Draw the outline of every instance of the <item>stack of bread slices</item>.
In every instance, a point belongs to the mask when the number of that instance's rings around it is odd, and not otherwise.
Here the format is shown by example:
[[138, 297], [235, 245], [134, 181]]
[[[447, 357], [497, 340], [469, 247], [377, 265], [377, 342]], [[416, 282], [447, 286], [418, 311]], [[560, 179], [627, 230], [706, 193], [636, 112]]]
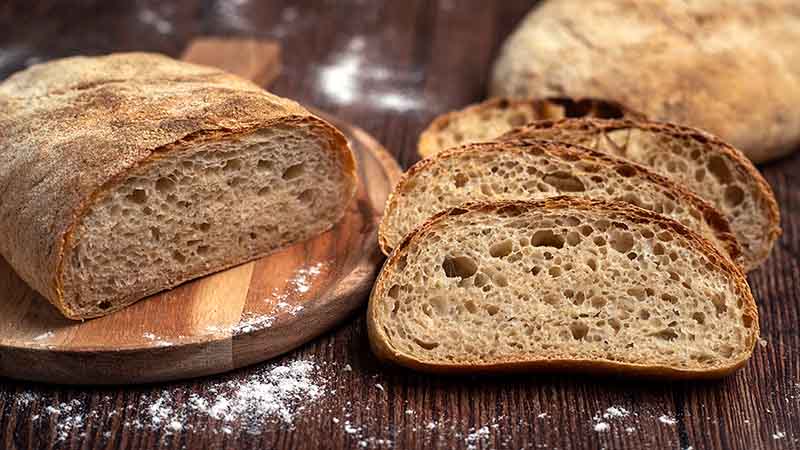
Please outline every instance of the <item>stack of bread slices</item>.
[[595, 99], [559, 99], [523, 100], [495, 99], [438, 117], [420, 137], [418, 150], [423, 159], [408, 170], [389, 198], [379, 233], [379, 244], [388, 257], [371, 295], [367, 325], [373, 351], [381, 358], [413, 368], [438, 372], [488, 372], [530, 370], [561, 370], [677, 378], [707, 378], [727, 375], [746, 363], [759, 336], [758, 312], [744, 273], [762, 265], [780, 232], [778, 207], [770, 187], [749, 160], [736, 148], [705, 132], [684, 126], [649, 121], [645, 116], [616, 103]]

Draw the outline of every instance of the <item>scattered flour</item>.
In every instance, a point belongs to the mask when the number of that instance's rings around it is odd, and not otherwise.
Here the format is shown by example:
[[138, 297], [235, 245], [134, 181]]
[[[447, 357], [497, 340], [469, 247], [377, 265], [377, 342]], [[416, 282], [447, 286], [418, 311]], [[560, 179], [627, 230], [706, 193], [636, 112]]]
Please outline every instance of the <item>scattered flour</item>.
[[609, 430], [610, 428], [609, 424], [605, 422], [596, 422], [594, 426], [594, 431], [599, 432], [605, 432]]
[[666, 415], [663, 415], [658, 418], [658, 421], [664, 424], [669, 425], [674, 425], [678, 422], [677, 421], [676, 419], [670, 416]]
[[473, 450], [477, 449], [479, 444], [485, 444], [488, 440], [490, 436], [490, 429], [486, 426], [476, 429], [470, 429], [470, 433], [466, 435], [465, 440], [466, 445], [468, 450]]
[[33, 338], [34, 341], [39, 341], [48, 339], [54, 336], [54, 332], [52, 331], [47, 331], [47, 332], [40, 334]]

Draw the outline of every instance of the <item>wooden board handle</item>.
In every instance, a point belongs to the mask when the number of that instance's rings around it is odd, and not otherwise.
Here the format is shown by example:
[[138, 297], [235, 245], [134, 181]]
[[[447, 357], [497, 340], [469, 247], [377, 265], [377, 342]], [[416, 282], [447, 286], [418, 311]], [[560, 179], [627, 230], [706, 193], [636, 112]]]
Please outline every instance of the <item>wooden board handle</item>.
[[267, 89], [280, 74], [282, 68], [280, 46], [275, 40], [244, 38], [232, 38], [205, 37], [192, 40], [183, 52], [181, 59], [188, 62], [216, 67], [250, 80]]

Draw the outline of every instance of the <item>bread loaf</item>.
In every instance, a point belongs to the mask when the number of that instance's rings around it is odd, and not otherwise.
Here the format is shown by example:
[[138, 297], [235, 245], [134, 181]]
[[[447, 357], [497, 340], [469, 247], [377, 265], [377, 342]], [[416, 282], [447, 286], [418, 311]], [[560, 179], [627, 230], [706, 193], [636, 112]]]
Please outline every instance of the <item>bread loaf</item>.
[[582, 145], [640, 163], [684, 186], [709, 201], [728, 218], [733, 232], [742, 247], [744, 270], [753, 270], [765, 261], [781, 232], [778, 205], [771, 188], [754, 166], [740, 151], [710, 134], [689, 127], [638, 120], [586, 119], [582, 120], [540, 121], [507, 133], [502, 139], [534, 138], [554, 140]]
[[577, 99], [552, 97], [540, 99], [514, 100], [506, 98], [495, 98], [438, 116], [428, 126], [421, 134], [418, 143], [418, 154], [424, 158], [453, 147], [492, 140], [507, 132], [537, 120], [555, 120], [565, 118], [594, 117], [603, 118], [645, 118], [642, 114], [633, 111], [618, 103], [591, 98]]
[[0, 193], [0, 252], [22, 279], [56, 306], [67, 318], [82, 319], [108, 314], [145, 297], [197, 277], [253, 259], [331, 228], [343, 215], [356, 189], [355, 162], [343, 134], [294, 102], [269, 94], [254, 84], [214, 68], [179, 62], [156, 54], [126, 53], [99, 57], [73, 57], [33, 66], [0, 83]]
[[800, 3], [796, 0], [726, 0], [704, 1], [667, 0], [544, 0], [535, 6], [505, 42], [495, 63], [489, 93], [494, 96], [520, 98], [558, 96], [593, 97], [617, 101], [645, 114], [651, 119], [695, 126], [708, 131], [739, 148], [756, 163], [780, 157], [800, 148], [800, 48]]
[[398, 246], [406, 235], [437, 213], [470, 202], [488, 202], [500, 200], [538, 200], [564, 195], [595, 199], [620, 200], [663, 214], [680, 222], [699, 233], [736, 261], [740, 262], [740, 249], [725, 218], [711, 205], [691, 192], [635, 163], [574, 145], [547, 141], [525, 140], [511, 140], [503, 142], [474, 144], [446, 151], [419, 162], [407, 171], [389, 198], [379, 230], [379, 242], [386, 255]]
[[705, 239], [673, 220], [628, 204], [563, 197], [533, 202], [505, 202], [474, 204], [449, 210], [433, 218], [406, 238], [385, 263], [370, 297], [367, 322], [371, 347], [379, 358], [416, 369], [444, 373], [500, 372], [530, 370], [561, 370], [675, 378], [709, 378], [723, 376], [744, 365], [752, 352], [759, 333], [757, 309], [742, 272]]

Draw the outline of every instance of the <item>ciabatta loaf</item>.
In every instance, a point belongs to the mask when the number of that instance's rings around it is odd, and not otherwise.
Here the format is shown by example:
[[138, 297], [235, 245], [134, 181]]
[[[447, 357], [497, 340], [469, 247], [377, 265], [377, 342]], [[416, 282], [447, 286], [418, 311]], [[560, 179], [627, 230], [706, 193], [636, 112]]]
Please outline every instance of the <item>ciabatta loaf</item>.
[[355, 191], [355, 160], [342, 134], [295, 103], [268, 93], [252, 83], [214, 68], [183, 63], [155, 54], [129, 53], [98, 57], [74, 57], [36, 65], [12, 76], [0, 85], [0, 243], [0, 253], [23, 279], [70, 318], [83, 319], [110, 313], [147, 296], [186, 281], [255, 258], [327, 230], [342, 217]]
[[735, 148], [708, 133], [689, 127], [638, 120], [592, 119], [568, 120], [540, 121], [512, 131], [503, 136], [504, 139], [530, 138], [555, 140], [583, 145], [640, 163], [686, 187], [709, 201], [727, 217], [744, 253], [744, 266], [746, 270], [754, 269], [766, 260], [781, 231], [778, 205], [769, 185], [747, 157]]
[[429, 125], [421, 134], [418, 143], [418, 154], [424, 158], [450, 148], [468, 144], [493, 140], [504, 133], [536, 120], [588, 117], [611, 118], [621, 118], [626, 117], [645, 118], [642, 114], [633, 111], [616, 102], [588, 98], [576, 99], [557, 97], [536, 99], [521, 99], [495, 98], [438, 116]]
[[596, 151], [565, 143], [531, 140], [511, 140], [503, 142], [474, 144], [443, 152], [419, 162], [408, 171], [397, 185], [387, 203], [379, 231], [379, 242], [386, 255], [398, 245], [407, 234], [437, 213], [468, 202], [481, 202], [501, 200], [536, 200], [565, 195], [596, 199], [621, 200], [673, 218], [701, 234], [734, 260], [739, 262], [740, 250], [725, 218], [710, 204], [689, 191], [640, 165]]
[[368, 311], [368, 331], [372, 349], [380, 358], [412, 368], [440, 373], [516, 371], [542, 369], [600, 372], [675, 378], [706, 378], [722, 376], [746, 364], [759, 334], [757, 309], [742, 271], [705, 239], [671, 219], [628, 204], [565, 197], [534, 202], [503, 202], [466, 205], [440, 214], [407, 237], [386, 262], [372, 291]]

